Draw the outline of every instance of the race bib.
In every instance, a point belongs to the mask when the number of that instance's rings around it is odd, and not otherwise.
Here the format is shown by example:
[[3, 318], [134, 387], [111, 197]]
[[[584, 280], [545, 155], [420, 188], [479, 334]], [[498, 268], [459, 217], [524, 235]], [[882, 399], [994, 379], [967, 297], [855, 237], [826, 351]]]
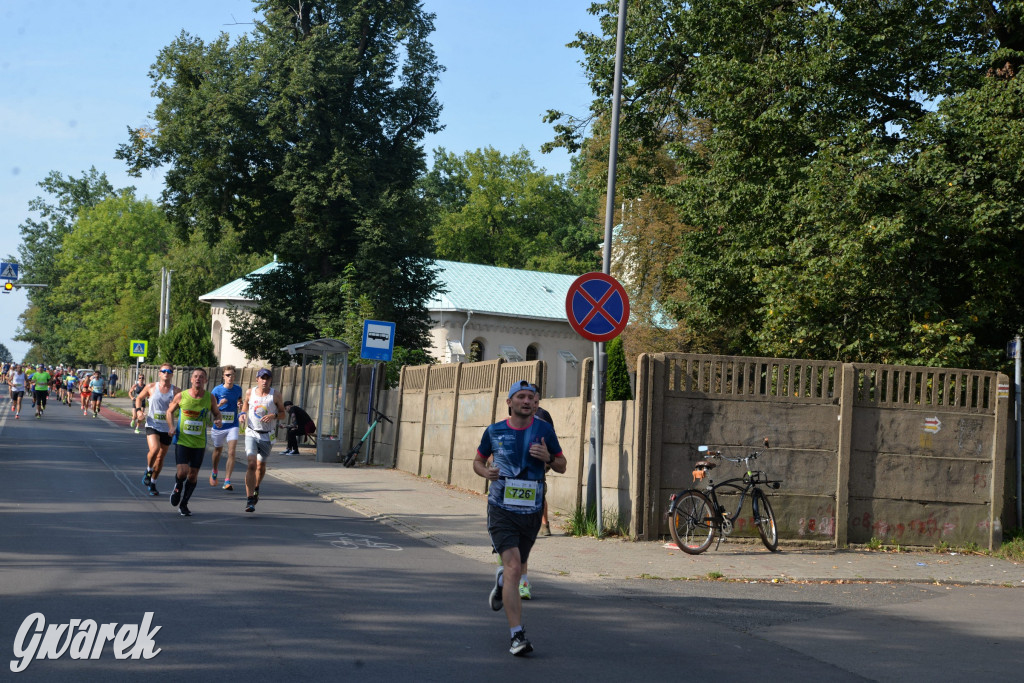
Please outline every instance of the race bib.
[[235, 417], [235, 412], [221, 411], [221, 418], [224, 423], [229, 423], [234, 421]]
[[183, 420], [182, 432], [187, 435], [198, 436], [203, 434], [204, 426], [204, 421], [188, 420]]
[[154, 420], [158, 420], [161, 421], [166, 420], [166, 412], [156, 412], [155, 410], [154, 415]]
[[528, 480], [514, 479], [505, 479], [504, 496], [503, 501], [505, 505], [520, 507], [536, 507], [540, 488], [540, 482]]

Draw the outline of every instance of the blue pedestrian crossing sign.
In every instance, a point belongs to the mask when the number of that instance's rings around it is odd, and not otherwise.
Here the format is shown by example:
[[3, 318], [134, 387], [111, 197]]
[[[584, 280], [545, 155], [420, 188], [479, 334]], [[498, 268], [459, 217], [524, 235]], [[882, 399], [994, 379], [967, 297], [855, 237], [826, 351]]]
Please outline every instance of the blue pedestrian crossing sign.
[[133, 357], [144, 357], [147, 355], [148, 347], [148, 341], [144, 340], [130, 340], [130, 351], [129, 355]]
[[15, 280], [19, 279], [18, 273], [19, 265], [15, 263], [0, 262], [0, 280]]

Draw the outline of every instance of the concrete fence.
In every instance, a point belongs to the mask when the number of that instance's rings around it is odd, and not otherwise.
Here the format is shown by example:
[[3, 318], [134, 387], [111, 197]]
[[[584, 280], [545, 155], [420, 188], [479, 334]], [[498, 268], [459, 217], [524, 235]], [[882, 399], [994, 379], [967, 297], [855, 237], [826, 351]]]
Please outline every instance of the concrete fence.
[[[772, 495], [781, 537], [835, 544], [864, 543], [874, 537], [907, 545], [974, 544], [991, 548], [1001, 542], [1002, 516], [1014, 507], [1003, 491], [1014, 491], [1008, 476], [1009, 384], [1006, 376], [985, 371], [680, 354], [643, 354], [638, 358], [635, 400], [606, 403], [601, 480], [605, 512], [615, 511], [635, 537], [652, 539], [668, 533], [664, 515], [670, 493], [693, 486], [692, 470], [702, 444], [736, 457], [769, 440], [771, 447], [756, 466], [785, 483]], [[483, 492], [485, 482], [473, 473], [471, 463], [485, 426], [506, 416], [506, 390], [513, 380], [525, 379], [543, 385], [546, 371], [544, 362], [507, 363], [495, 361], [404, 368], [400, 385], [385, 397], [386, 413], [397, 417], [397, 434], [383, 434], [394, 447], [378, 446], [376, 460], [409, 472]], [[590, 433], [590, 359], [585, 360], [579, 397], [542, 400], [553, 419], [569, 468], [566, 475], [549, 477], [549, 506], [567, 513], [586, 501], [585, 471]], [[748, 509], [735, 523], [737, 535], [753, 535]], [[738, 467], [725, 464], [714, 472], [719, 479], [740, 474]]]

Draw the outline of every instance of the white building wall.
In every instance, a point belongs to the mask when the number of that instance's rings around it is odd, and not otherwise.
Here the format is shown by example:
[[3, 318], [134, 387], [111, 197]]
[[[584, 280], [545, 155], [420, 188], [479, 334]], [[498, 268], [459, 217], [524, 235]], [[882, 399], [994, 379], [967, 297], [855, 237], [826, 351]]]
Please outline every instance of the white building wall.
[[226, 302], [212, 302], [211, 311], [211, 336], [219, 366], [232, 365], [240, 368], [262, 364], [257, 360], [249, 360], [245, 354], [233, 344], [231, 321], [227, 315]]
[[[465, 312], [431, 311], [432, 328], [430, 332], [431, 344], [430, 354], [441, 363], [452, 362], [447, 342], [451, 340], [462, 341], [467, 355], [474, 340], [481, 341], [485, 350], [480, 360], [492, 360], [499, 357], [501, 345], [514, 345], [522, 357], [526, 359], [528, 346], [536, 345], [537, 359], [547, 362], [548, 372], [546, 397], [556, 398], [578, 395], [582, 360], [593, 355], [593, 345], [574, 332], [567, 321], [529, 319], [474, 313], [468, 321]], [[578, 360], [574, 363], [564, 358], [558, 351], [568, 351]]]

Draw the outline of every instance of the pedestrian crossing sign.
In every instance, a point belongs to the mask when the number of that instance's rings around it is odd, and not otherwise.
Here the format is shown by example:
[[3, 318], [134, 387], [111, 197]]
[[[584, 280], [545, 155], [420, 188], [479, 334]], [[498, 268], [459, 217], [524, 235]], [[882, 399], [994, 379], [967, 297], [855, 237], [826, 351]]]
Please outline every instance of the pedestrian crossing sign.
[[142, 340], [130, 340], [130, 351], [129, 355], [133, 357], [143, 357], [147, 355], [148, 347], [148, 341]]
[[18, 264], [2, 262], [0, 265], [0, 279], [14, 280], [18, 280]]

